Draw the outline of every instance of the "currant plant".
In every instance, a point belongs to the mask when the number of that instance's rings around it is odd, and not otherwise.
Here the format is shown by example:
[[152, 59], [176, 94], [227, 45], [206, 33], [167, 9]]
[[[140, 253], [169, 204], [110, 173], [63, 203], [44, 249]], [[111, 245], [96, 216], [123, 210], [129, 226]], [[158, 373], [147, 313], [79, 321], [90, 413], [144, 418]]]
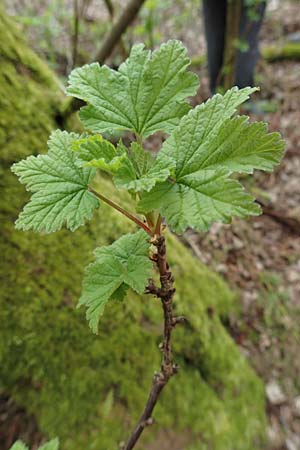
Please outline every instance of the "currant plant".
[[[81, 297], [78, 304], [86, 307], [86, 315], [92, 330], [97, 333], [99, 319], [108, 301], [124, 300], [129, 289], [154, 295], [161, 300], [164, 319], [161, 368], [154, 376], [149, 396], [139, 421], [123, 448], [128, 450], [134, 447], [145, 427], [152, 423], [152, 413], [162, 389], [178, 369], [173, 360], [171, 344], [172, 330], [186, 318], [175, 316], [173, 308], [174, 280], [166, 258], [165, 226], [177, 233], [182, 233], [189, 227], [206, 232], [213, 222], [229, 223], [234, 216], [243, 217], [260, 214], [260, 207], [238, 181], [235, 174], [243, 173], [250, 174], [256, 169], [271, 171], [283, 155], [284, 145], [279, 133], [269, 133], [265, 123], [250, 123], [247, 117], [237, 115], [237, 109], [257, 88], [232, 88], [223, 95], [217, 94], [206, 102], [192, 109], [186, 98], [197, 94], [198, 77], [187, 70], [190, 62], [185, 49], [179, 41], [171, 40], [152, 53], [140, 45], [134, 46], [128, 59], [116, 71], [96, 63], [73, 70], [69, 78], [68, 94], [86, 102], [79, 115], [86, 132], [81, 135], [58, 130], [50, 134], [48, 154], [30, 157], [13, 165], [12, 170], [32, 193], [31, 201], [25, 206], [15, 224], [18, 229], [50, 233], [66, 227], [73, 231], [92, 218], [95, 209], [106, 203], [135, 223], [140, 230], [122, 236], [112, 244], [95, 250], [95, 261], [86, 268]], [[110, 175], [117, 189], [126, 189], [134, 199], [135, 211], [128, 211], [105, 196], [105, 192], [97, 192], [96, 171]], [[156, 157], [144, 150], [144, 140], [159, 131], [168, 135]], [[102, 136], [123, 131], [132, 137], [130, 145], [125, 145], [121, 138], [116, 146]], [[153, 265], [159, 273], [159, 286], [152, 277]]]

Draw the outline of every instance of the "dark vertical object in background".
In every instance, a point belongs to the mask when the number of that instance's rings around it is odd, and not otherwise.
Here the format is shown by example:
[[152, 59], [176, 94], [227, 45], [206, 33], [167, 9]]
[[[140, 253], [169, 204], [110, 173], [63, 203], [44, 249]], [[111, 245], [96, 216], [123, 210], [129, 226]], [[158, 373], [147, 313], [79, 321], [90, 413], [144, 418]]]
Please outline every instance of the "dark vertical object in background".
[[266, 6], [266, 1], [261, 1], [255, 8], [255, 12], [257, 15], [257, 20], [250, 20], [247, 13], [247, 8], [243, 5], [240, 20], [240, 37], [246, 40], [249, 46], [248, 50], [244, 52], [238, 51], [237, 56], [236, 83], [239, 87], [252, 86], [253, 83], [255, 67], [260, 55], [259, 50], [259, 34], [264, 17]]
[[226, 4], [227, 0], [203, 0], [203, 11], [206, 41], [207, 45], [208, 67], [210, 82], [210, 88], [213, 93], [216, 89], [218, 76], [223, 64], [223, 58], [224, 44], [226, 20]]
[[[223, 65], [226, 33], [227, 0], [203, 0], [203, 8], [205, 31], [207, 45], [208, 59], [208, 65], [210, 80], [210, 87], [212, 92], [215, 92]], [[263, 19], [266, 6], [266, 1], [259, 2], [255, 7], [255, 12], [257, 16], [257, 20], [250, 19], [248, 13], [249, 8], [244, 0], [242, 4], [239, 31], [239, 38], [247, 42], [249, 47], [247, 51], [242, 52], [238, 50], [236, 58], [234, 83], [241, 88], [246, 86], [253, 85], [254, 71], [259, 56], [258, 39], [259, 33]]]

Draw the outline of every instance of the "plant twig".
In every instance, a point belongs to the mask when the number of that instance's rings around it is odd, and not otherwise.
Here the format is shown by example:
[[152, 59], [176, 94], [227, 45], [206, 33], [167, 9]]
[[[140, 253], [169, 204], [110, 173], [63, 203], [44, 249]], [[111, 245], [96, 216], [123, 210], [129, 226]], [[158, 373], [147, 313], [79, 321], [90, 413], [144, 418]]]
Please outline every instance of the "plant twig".
[[[113, 3], [112, 0], [104, 0], [105, 3], [110, 16], [111, 22], [114, 23], [115, 15], [115, 8]], [[128, 53], [126, 49], [126, 48], [121, 35], [118, 45], [120, 53], [123, 59], [125, 59], [128, 57]]]
[[145, 0], [130, 0], [119, 18], [111, 29], [104, 41], [101, 47], [95, 56], [93, 60], [103, 63], [111, 54], [116, 45], [119, 41], [122, 35], [133, 21], [137, 15]]
[[136, 224], [145, 231], [152, 237], [153, 233], [148, 226], [136, 217], [118, 205], [114, 202], [103, 195], [96, 191], [91, 187], [89, 185], [88, 190], [104, 202], [118, 211]]
[[110, 16], [110, 17], [113, 22], [115, 10], [112, 0], [104, 0], [104, 2], [106, 6]]
[[163, 310], [164, 322], [163, 341], [160, 347], [162, 354], [162, 361], [160, 371], [154, 374], [150, 391], [145, 407], [139, 419], [137, 424], [128, 440], [126, 444], [121, 446], [122, 450], [130, 450], [134, 448], [143, 431], [148, 425], [153, 423], [152, 413], [163, 389], [173, 375], [177, 374], [178, 367], [173, 361], [171, 342], [172, 332], [175, 326], [185, 320], [183, 317], [175, 317], [173, 310], [173, 299], [175, 291], [173, 286], [174, 280], [166, 259], [166, 248], [165, 237], [155, 235], [150, 242], [155, 246], [157, 251], [153, 259], [156, 263], [160, 277], [160, 287], [155, 286], [153, 280], [149, 280], [149, 284], [145, 291], [160, 298]]
[[257, 199], [256, 202], [262, 207], [263, 213], [263, 214], [268, 216], [270, 217], [275, 221], [287, 227], [291, 232], [299, 235], [300, 233], [300, 222], [298, 218], [291, 216], [289, 216], [285, 210], [281, 209], [274, 209], [273, 207], [265, 205], [261, 200]]

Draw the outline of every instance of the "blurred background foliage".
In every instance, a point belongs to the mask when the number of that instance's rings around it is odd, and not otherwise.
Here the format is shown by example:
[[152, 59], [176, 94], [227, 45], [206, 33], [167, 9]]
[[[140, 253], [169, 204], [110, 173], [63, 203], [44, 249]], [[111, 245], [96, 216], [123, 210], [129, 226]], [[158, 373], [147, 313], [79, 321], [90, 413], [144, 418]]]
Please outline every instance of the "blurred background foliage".
[[[124, 0], [81, 0], [76, 1], [54, 0], [33, 1], [29, 0], [4, 0], [8, 12], [15, 17], [22, 26], [32, 46], [37, 53], [49, 62], [52, 68], [65, 78], [74, 66], [74, 45], [78, 46], [78, 52], [76, 65], [81, 65], [89, 61], [99, 48], [101, 41], [126, 4]], [[192, 0], [188, 2], [181, 0], [175, 2], [171, 0], [147, 0], [141, 10], [138, 19], [128, 30], [123, 37], [124, 44], [127, 54], [135, 41], [145, 42], [146, 46], [152, 49], [169, 38], [177, 38], [185, 41], [185, 36], [191, 25], [195, 26], [195, 19], [200, 26], [201, 17], [198, 12], [200, 8], [199, 0]], [[74, 44], [74, 36], [76, 32], [76, 23], [78, 19], [78, 41]], [[122, 56], [116, 52], [114, 63], [120, 63]]]

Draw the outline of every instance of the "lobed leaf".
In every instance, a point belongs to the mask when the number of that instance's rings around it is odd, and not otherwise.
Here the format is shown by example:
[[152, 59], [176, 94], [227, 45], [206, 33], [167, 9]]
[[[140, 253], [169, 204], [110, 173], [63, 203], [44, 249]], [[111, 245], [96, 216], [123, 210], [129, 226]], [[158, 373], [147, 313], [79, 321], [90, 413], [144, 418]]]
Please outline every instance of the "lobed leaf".
[[27, 190], [33, 192], [30, 202], [25, 205], [16, 222], [16, 229], [31, 230], [48, 233], [60, 230], [65, 223], [72, 232], [92, 217], [94, 209], [99, 206], [99, 200], [88, 190], [88, 186], [95, 174], [95, 169], [78, 167], [75, 154], [71, 149], [72, 143], [79, 138], [78, 134], [63, 132], [58, 130], [52, 133], [48, 142], [49, 150], [48, 155], [31, 156], [13, 165], [11, 170], [20, 177], [20, 182], [26, 185]]
[[139, 204], [139, 210], [145, 213], [157, 208], [166, 219], [168, 224], [177, 232], [182, 232], [189, 226], [199, 230], [207, 230], [213, 221], [229, 222], [233, 216], [245, 217], [248, 215], [259, 214], [260, 208], [238, 182], [229, 178], [233, 171], [250, 173], [255, 169], [270, 170], [280, 161], [285, 146], [278, 133], [272, 133], [268, 134], [266, 125], [261, 123], [250, 124], [246, 117], [230, 117], [235, 113], [236, 109], [255, 89], [249, 88], [242, 89], [232, 88], [223, 96], [218, 94], [204, 104], [197, 107], [181, 120], [180, 124], [172, 134], [165, 142], [159, 155], [156, 164], [169, 159], [171, 165], [176, 160], [176, 167], [172, 179], [156, 185], [149, 193], [144, 193]]
[[130, 130], [145, 137], [159, 130], [169, 133], [177, 126], [180, 120], [191, 108], [185, 100], [187, 97], [195, 95], [198, 85], [198, 79], [196, 75], [187, 71], [190, 61], [183, 46], [179, 41], [171, 40], [152, 53], [144, 48], [142, 44], [134, 45], [128, 58], [120, 67], [118, 72], [105, 66], [100, 66], [97, 62], [74, 70], [69, 78], [68, 94], [86, 101], [89, 105], [82, 108], [80, 112], [80, 117], [85, 127], [93, 132], [110, 132], [114, 130]]
[[93, 135], [77, 140], [73, 143], [72, 148], [75, 152], [80, 164], [83, 166], [94, 167], [98, 168], [112, 174], [116, 174], [122, 166], [127, 157], [126, 153], [117, 151], [116, 147], [109, 141], [104, 139], [101, 135]]
[[211, 142], [202, 152], [196, 163], [197, 167], [209, 169], [216, 169], [220, 167], [226, 168], [233, 172], [248, 173], [253, 173], [254, 168], [266, 171], [272, 171], [275, 165], [279, 164], [283, 154], [284, 148], [284, 142], [278, 132], [268, 133], [267, 123], [261, 122], [255, 122], [250, 124], [248, 117], [243, 116], [227, 120], [224, 123], [220, 128], [215, 140]]
[[226, 92], [223, 96], [219, 94], [214, 95], [211, 99], [195, 108], [181, 120], [180, 124], [171, 136], [165, 142], [159, 154], [158, 160], [162, 158], [176, 159], [176, 172], [184, 175], [194, 171], [194, 166], [198, 167], [200, 158], [209, 154], [211, 145], [215, 143], [220, 130], [224, 125], [233, 115], [241, 104], [248, 99], [250, 94], [258, 89], [254, 88], [246, 88], [239, 90], [236, 86]]
[[102, 247], [95, 250], [95, 262], [89, 265], [86, 270], [83, 282], [82, 296], [79, 300], [78, 307], [84, 304], [87, 308], [87, 319], [93, 332], [97, 332], [99, 319], [103, 312], [105, 306], [111, 297], [120, 300], [124, 298], [126, 291], [129, 287], [139, 293], [143, 293], [148, 279], [152, 264], [149, 258], [149, 245], [147, 234], [141, 230], [133, 234], [126, 234], [109, 246]]
[[220, 170], [218, 171], [203, 171], [195, 176], [186, 176], [175, 183], [167, 182], [157, 184], [149, 194], [145, 194], [139, 204], [139, 211], [148, 212], [157, 208], [165, 218], [168, 224], [175, 232], [180, 233], [184, 232], [189, 227], [203, 231], [207, 231], [213, 222], [220, 222], [229, 223], [233, 216], [245, 217], [251, 214], [256, 215], [260, 213], [260, 208], [257, 204], [253, 203], [253, 198], [243, 190], [243, 187], [235, 180], [228, 178], [228, 172]]
[[74, 141], [72, 147], [78, 158], [79, 165], [96, 167], [111, 174], [117, 187], [126, 189], [133, 192], [148, 191], [158, 182], [165, 181], [171, 172], [171, 166], [169, 159], [161, 160], [159, 164], [154, 165], [154, 160], [150, 153], [146, 152], [138, 143], [133, 142], [129, 149], [120, 141], [117, 147], [99, 135], [93, 135]]
[[[165, 181], [170, 175], [175, 164], [173, 160], [169, 158], [161, 158], [158, 163], [154, 164], [154, 160], [149, 153], [146, 152], [139, 144], [133, 143], [130, 148], [129, 155], [129, 161], [119, 169], [114, 178], [115, 183], [118, 188], [123, 188], [134, 192], [149, 191], [159, 182]], [[124, 149], [127, 148], [123, 145]]]

